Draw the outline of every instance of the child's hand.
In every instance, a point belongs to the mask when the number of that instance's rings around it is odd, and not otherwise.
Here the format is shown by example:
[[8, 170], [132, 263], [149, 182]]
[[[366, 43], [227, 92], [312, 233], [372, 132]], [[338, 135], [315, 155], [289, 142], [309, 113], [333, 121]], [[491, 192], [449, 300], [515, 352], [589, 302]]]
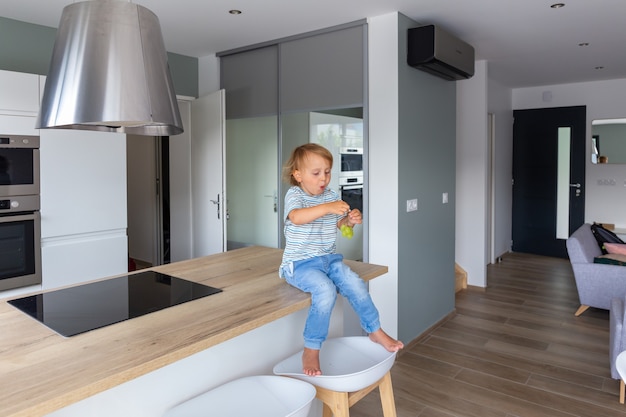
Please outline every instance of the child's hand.
[[361, 224], [362, 222], [362, 213], [357, 209], [353, 209], [348, 213], [347, 217], [348, 223], [351, 227], [357, 224]]
[[331, 214], [341, 215], [345, 215], [349, 212], [350, 208], [348, 204], [343, 201], [340, 200], [329, 203], [327, 203], [329, 212]]

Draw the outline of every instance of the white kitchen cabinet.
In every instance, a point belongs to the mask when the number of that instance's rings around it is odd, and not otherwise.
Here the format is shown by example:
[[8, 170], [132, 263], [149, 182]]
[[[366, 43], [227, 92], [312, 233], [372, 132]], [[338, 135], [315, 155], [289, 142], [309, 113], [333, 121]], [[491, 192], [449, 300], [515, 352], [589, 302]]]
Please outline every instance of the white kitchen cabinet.
[[0, 70], [0, 135], [38, 135], [39, 131], [35, 128], [36, 120], [39, 109], [39, 90], [40, 76], [34, 74], [30, 74]]
[[40, 101], [39, 86], [40, 77], [35, 74], [31, 74], [0, 70], [0, 113], [4, 114], [37, 116]]
[[122, 134], [76, 130], [41, 129], [40, 134], [41, 184], [41, 215], [43, 288], [47, 289], [127, 272], [128, 263], [126, 229], [127, 223], [126, 170], [126, 136]]
[[[42, 256], [43, 289], [48, 289], [128, 272], [126, 178], [126, 136], [122, 134], [75, 130], [35, 129], [40, 100], [46, 78], [44, 76], [0, 70], [0, 135], [40, 135], [40, 161]], [[27, 289], [36, 291], [38, 285]], [[0, 297], [10, 294], [3, 291]], [[15, 294], [21, 290], [14, 290], [11, 294]]]
[[42, 289], [46, 290], [63, 286], [72, 285], [91, 280], [122, 274], [128, 271], [127, 250], [127, 238], [125, 229], [103, 233], [85, 234], [77, 236], [42, 239], [42, 268], [43, 274]]
[[126, 138], [123, 134], [76, 130], [40, 129], [42, 238], [61, 236], [70, 236], [85, 233], [92, 233], [126, 228], [127, 205], [126, 198]]
[[0, 114], [0, 135], [20, 135], [39, 136], [39, 130], [35, 128], [36, 120], [36, 116], [10, 115]]

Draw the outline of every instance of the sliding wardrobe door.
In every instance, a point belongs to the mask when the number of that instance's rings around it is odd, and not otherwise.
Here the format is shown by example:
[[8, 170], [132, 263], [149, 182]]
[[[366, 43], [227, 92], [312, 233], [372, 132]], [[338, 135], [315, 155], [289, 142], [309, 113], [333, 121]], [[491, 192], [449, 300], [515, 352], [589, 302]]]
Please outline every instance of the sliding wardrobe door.
[[278, 174], [278, 46], [271, 46], [221, 57], [221, 85], [226, 91], [226, 166], [227, 249], [233, 249], [244, 246], [257, 245], [279, 247], [279, 241], [277, 196], [279, 179]]
[[[366, 25], [360, 24], [280, 43], [279, 65], [280, 83], [280, 124], [281, 128], [282, 164], [288, 158], [292, 149], [299, 145], [310, 142], [318, 143], [326, 147], [333, 154], [334, 162], [332, 177], [329, 186], [345, 199], [348, 192], [347, 186], [339, 184], [339, 174], [341, 162], [340, 149], [351, 146], [366, 149], [366, 142], [363, 116], [365, 104], [365, 83]], [[365, 232], [367, 225], [367, 213], [364, 212], [365, 224], [356, 227], [353, 239], [339, 238], [336, 249], [348, 259], [363, 260]], [[350, 130], [346, 128], [348, 118], [352, 124], [357, 119], [359, 124], [359, 138], [354, 138]], [[367, 187], [363, 181], [353, 186], [359, 187], [362, 194]], [[287, 186], [283, 185], [281, 191], [281, 200], [286, 192]], [[367, 205], [367, 197], [361, 198]], [[365, 174], [359, 178], [367, 178]]]
[[[221, 86], [226, 92], [226, 179], [228, 216], [228, 248], [234, 248], [253, 244], [275, 247], [284, 247], [283, 226], [283, 201], [288, 185], [281, 182], [281, 168], [295, 146], [318, 140], [311, 114], [343, 115], [355, 111], [362, 117], [365, 106], [366, 26], [363, 21], [270, 42], [262, 47], [258, 45], [218, 54], [221, 61]], [[336, 152], [336, 164], [340, 161], [338, 149], [344, 144], [338, 135], [336, 142], [325, 144]]]

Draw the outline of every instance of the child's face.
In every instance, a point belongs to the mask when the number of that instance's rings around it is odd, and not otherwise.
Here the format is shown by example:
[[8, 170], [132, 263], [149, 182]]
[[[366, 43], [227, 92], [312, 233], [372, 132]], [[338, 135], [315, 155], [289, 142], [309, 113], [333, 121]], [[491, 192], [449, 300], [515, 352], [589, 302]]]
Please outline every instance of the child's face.
[[300, 169], [295, 170], [293, 173], [294, 178], [299, 182], [301, 188], [309, 195], [320, 195], [329, 184], [331, 177], [331, 163], [319, 155], [312, 153], [308, 155]]

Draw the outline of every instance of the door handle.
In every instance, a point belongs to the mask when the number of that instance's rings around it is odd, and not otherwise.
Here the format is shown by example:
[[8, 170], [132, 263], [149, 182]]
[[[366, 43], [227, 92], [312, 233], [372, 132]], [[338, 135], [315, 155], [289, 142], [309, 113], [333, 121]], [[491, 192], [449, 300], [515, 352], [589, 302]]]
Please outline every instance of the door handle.
[[581, 188], [581, 184], [579, 183], [575, 183], [577, 184], [570, 184], [570, 188], [571, 187], [580, 189]]
[[217, 200], [208, 200], [211, 202], [216, 205], [217, 205], [217, 218], [220, 219], [220, 196], [218, 193], [217, 198]]
[[266, 197], [273, 198], [273, 210], [276, 214], [277, 211], [278, 203], [278, 198], [277, 193], [278, 192], [274, 191], [273, 195], [263, 195], [263, 197]]

